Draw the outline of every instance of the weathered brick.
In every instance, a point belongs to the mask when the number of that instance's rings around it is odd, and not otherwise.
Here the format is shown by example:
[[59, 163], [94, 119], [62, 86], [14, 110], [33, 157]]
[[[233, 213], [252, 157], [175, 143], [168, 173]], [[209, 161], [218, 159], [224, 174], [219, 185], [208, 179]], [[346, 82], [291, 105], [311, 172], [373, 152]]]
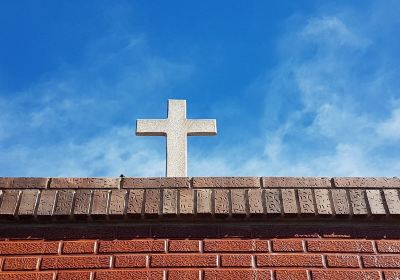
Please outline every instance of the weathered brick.
[[64, 241], [63, 244], [62, 253], [65, 254], [82, 254], [86, 253], [87, 254], [94, 253], [96, 241]]
[[91, 278], [92, 272], [88, 271], [59, 271], [57, 274], [57, 280], [91, 280]]
[[148, 189], [145, 192], [145, 214], [148, 215], [157, 215], [161, 214], [160, 211], [160, 197], [161, 193], [160, 190]]
[[12, 216], [16, 214], [20, 192], [21, 191], [13, 190], [6, 190], [4, 191], [3, 192], [2, 199], [0, 209], [0, 215], [7, 215]]
[[302, 240], [300, 239], [275, 239], [273, 240], [272, 241], [272, 251], [277, 252], [301, 252], [303, 251], [303, 247]]
[[125, 204], [127, 192], [126, 190], [112, 190], [111, 192], [110, 203], [108, 211], [109, 215], [123, 215], [125, 210]]
[[215, 267], [217, 264], [217, 256], [209, 254], [164, 254], [162, 255], [152, 255], [150, 261], [150, 266], [153, 267]]
[[146, 255], [142, 255], [135, 254], [131, 255], [116, 255], [115, 257], [115, 261], [114, 266], [117, 268], [121, 268], [146, 267]]
[[32, 272], [22, 273], [18, 273], [12, 272], [14, 273], [0, 273], [0, 280], [33, 280], [31, 279], [40, 280], [53, 280], [54, 278], [55, 273], [53, 272]]
[[308, 251], [315, 252], [373, 252], [373, 248], [372, 241], [366, 240], [308, 240], [307, 245]]
[[290, 269], [291, 270], [286, 269], [284, 270], [276, 270], [275, 273], [275, 279], [278, 280], [308, 280], [307, 271], [308, 270]]
[[298, 192], [299, 203], [300, 209], [300, 214], [315, 214], [315, 205], [313, 197], [312, 190], [310, 189], [299, 189]]
[[400, 256], [398, 255], [377, 255], [379, 256], [373, 255], [363, 255], [362, 258], [363, 263], [365, 268], [375, 268], [373, 267], [380, 268], [399, 268], [400, 266]]
[[110, 253], [115, 252], [120, 253], [124, 252], [128, 253], [139, 252], [164, 252], [165, 248], [165, 240], [119, 240], [111, 241], [101, 240], [99, 244], [99, 253]]
[[398, 270], [394, 270], [390, 271], [384, 271], [384, 279], [387, 280], [399, 280], [400, 278], [400, 271]]
[[38, 207], [36, 215], [40, 216], [49, 216], [53, 215], [57, 191], [55, 190], [42, 190], [40, 194], [40, 198]]
[[243, 189], [234, 189], [230, 191], [231, 195], [231, 204], [232, 214], [235, 215], [245, 215], [246, 213], [246, 209], [245, 190]]
[[130, 215], [141, 215], [143, 206], [144, 194], [144, 190], [130, 190], [129, 192], [127, 210], [127, 214]]
[[336, 177], [333, 178], [335, 187], [340, 188], [376, 188], [374, 189], [383, 188], [400, 188], [400, 178], [395, 177], [391, 178], [383, 177]]
[[400, 202], [398, 190], [390, 189], [386, 190], [383, 190], [389, 213], [389, 214], [394, 215], [399, 215], [400, 213]]
[[248, 192], [249, 214], [262, 214], [264, 213], [263, 202], [263, 194], [261, 189], [249, 189]]
[[119, 178], [52, 178], [50, 185], [50, 188], [54, 188], [75, 189], [80, 189], [84, 188], [89, 189], [114, 189], [119, 188]]
[[237, 239], [225, 240], [215, 240], [209, 239], [211, 240], [205, 239], [203, 249], [206, 252], [268, 252], [268, 240], [241, 240]]
[[169, 240], [168, 245], [168, 250], [171, 252], [199, 252], [200, 248], [200, 241], [198, 240]]
[[10, 241], [0, 241], [0, 255], [18, 255], [41, 254], [55, 254], [58, 252], [59, 242], [54, 242], [32, 241], [12, 242]]
[[384, 206], [383, 200], [381, 194], [379, 190], [366, 190], [367, 197], [371, 212], [371, 214], [378, 215], [385, 215], [386, 213]]
[[323, 265], [322, 259], [322, 255], [308, 254], [276, 254], [272, 255], [256, 255], [256, 260], [257, 266], [264, 267], [322, 267]]
[[285, 215], [296, 215], [298, 214], [298, 210], [297, 206], [295, 190], [293, 189], [282, 189], [282, 194], [283, 210]]
[[125, 270], [108, 270], [96, 271], [96, 273], [95, 280], [117, 280], [124, 279], [145, 280], [164, 280], [163, 276], [164, 274], [163, 270], [136, 270], [138, 269], [132, 270], [127, 270], [123, 269]]
[[21, 199], [18, 211], [18, 215], [34, 215], [34, 213], [38, 197], [39, 191], [37, 190], [23, 190], [21, 195]]
[[326, 256], [327, 260], [327, 266], [330, 267], [336, 267], [351, 268], [358, 267], [360, 266], [358, 258], [356, 255], [328, 255]]
[[350, 191], [349, 189], [350, 202], [352, 207], [353, 213], [353, 215], [367, 215], [368, 213], [365, 197], [365, 192], [362, 190], [355, 190], [351, 189]]
[[237, 254], [233, 255], [221, 255], [221, 266], [224, 267], [251, 267], [252, 265], [252, 256], [247, 254], [242, 254], [240, 255]]
[[299, 188], [303, 189], [308, 188], [330, 188], [331, 186], [330, 178], [320, 177], [263, 177], [263, 188]]
[[194, 213], [194, 191], [191, 189], [182, 189], [184, 190], [179, 190], [180, 200], [179, 209], [179, 213], [185, 215]]
[[3, 270], [7, 271], [8, 270], [12, 270], [16, 271], [21, 270], [35, 270], [38, 263], [39, 259], [38, 257], [9, 257], [4, 260], [3, 266]]
[[217, 269], [205, 270], [204, 273], [204, 280], [212, 280], [221, 279], [226, 280], [249, 279], [270, 280], [272, 279], [271, 272], [270, 270], [256, 269], [258, 270], [250, 269], [233, 269], [229, 268], [231, 269]]
[[183, 280], [181, 279], [190, 280], [199, 280], [200, 278], [201, 271], [200, 270], [190, 269], [179, 269], [177, 270], [168, 270], [167, 275], [167, 279], [170, 280]]
[[329, 195], [329, 190], [327, 189], [316, 189], [314, 190], [316, 206], [318, 215], [330, 215], [332, 214], [332, 210]]
[[365, 279], [372, 280], [381, 280], [380, 276], [378, 271], [352, 270], [313, 270], [311, 271], [312, 279], [315, 280], [338, 279], [347, 280], [367, 280]]
[[347, 194], [346, 190], [342, 189], [333, 189], [332, 191], [331, 189], [332, 198], [334, 206], [335, 214], [338, 215], [350, 215], [349, 200], [348, 202]]
[[13, 178], [5, 177], [0, 177], [0, 188], [3, 189], [12, 188], [12, 184]]
[[54, 215], [61, 215], [66, 216], [71, 215], [74, 196], [75, 192], [72, 190], [60, 190], [57, 192], [56, 205], [55, 203]]
[[140, 189], [151, 188], [157, 189], [170, 188], [190, 188], [190, 179], [188, 178], [167, 177], [149, 178], [135, 178], [125, 177], [123, 180], [123, 188], [136, 188]]
[[110, 191], [106, 190], [94, 190], [93, 195], [93, 201], [91, 211], [91, 215], [106, 215], [108, 211], [108, 207]]
[[12, 188], [17, 189], [42, 189], [47, 188], [47, 186], [48, 178], [27, 177], [26, 177], [22, 177], [18, 178], [13, 178], [12, 181]]
[[177, 190], [175, 189], [166, 189], [164, 190], [163, 191], [163, 215], [176, 215], [177, 213]]
[[214, 210], [216, 215], [228, 215], [229, 213], [229, 190], [225, 189], [218, 189], [214, 191], [215, 200], [214, 198], [215, 209]]
[[193, 177], [193, 188], [249, 188], [260, 188], [260, 179], [257, 177]]
[[269, 189], [265, 190], [266, 212], [268, 214], [278, 214], [282, 213], [281, 206], [280, 194], [280, 190], [276, 189]]
[[197, 191], [197, 213], [200, 214], [211, 214], [211, 190], [207, 189], [200, 189], [198, 190]]
[[55, 256], [43, 257], [40, 267], [42, 270], [57, 269], [80, 269], [101, 268], [109, 268], [110, 264], [111, 256], [98, 256], [92, 255], [94, 256]]
[[383, 253], [400, 253], [400, 241], [398, 240], [377, 240], [376, 243], [378, 252]]
[[92, 199], [92, 191], [90, 190], [86, 190], [80, 189], [76, 191], [75, 196], [75, 202], [73, 212], [74, 215], [89, 215], [91, 201]]

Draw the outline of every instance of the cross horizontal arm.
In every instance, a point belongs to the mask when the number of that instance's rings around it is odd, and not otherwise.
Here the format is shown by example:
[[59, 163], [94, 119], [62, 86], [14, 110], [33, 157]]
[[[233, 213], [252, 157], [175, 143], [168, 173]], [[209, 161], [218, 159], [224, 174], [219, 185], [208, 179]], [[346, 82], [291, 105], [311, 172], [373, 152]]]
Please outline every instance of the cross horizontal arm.
[[136, 125], [136, 135], [141, 136], [165, 136], [166, 134], [167, 121], [166, 120], [148, 119], [142, 120], [144, 119], [138, 119]]
[[214, 119], [197, 119], [195, 120], [187, 120], [187, 135], [190, 136], [201, 136], [216, 135], [217, 133], [216, 120]]

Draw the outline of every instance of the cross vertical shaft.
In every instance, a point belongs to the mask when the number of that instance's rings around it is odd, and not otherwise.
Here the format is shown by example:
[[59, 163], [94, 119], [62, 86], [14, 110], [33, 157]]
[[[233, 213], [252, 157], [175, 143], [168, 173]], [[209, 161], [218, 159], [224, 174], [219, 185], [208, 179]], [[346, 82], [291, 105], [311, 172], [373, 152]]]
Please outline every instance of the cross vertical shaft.
[[163, 119], [159, 120], [155, 119], [145, 120], [137, 120], [136, 135], [141, 136], [166, 136], [166, 177], [187, 177], [187, 136], [195, 136], [216, 135], [216, 119], [204, 120], [191, 120], [186, 118], [186, 100], [170, 100], [168, 102], [168, 114], [167, 119]]

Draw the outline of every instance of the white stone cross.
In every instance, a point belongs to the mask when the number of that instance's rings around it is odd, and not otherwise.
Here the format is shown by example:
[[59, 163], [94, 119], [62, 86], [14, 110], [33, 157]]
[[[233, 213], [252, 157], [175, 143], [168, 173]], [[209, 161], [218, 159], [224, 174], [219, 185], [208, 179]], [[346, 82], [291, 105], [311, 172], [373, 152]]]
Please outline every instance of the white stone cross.
[[167, 156], [166, 161], [166, 177], [187, 177], [187, 136], [200, 136], [215, 135], [217, 134], [216, 121], [215, 119], [198, 119], [192, 120], [186, 118], [186, 100], [176, 100], [168, 99], [168, 112], [167, 119], [145, 119], [147, 120], [138, 119], [136, 125], [136, 135], [141, 136], [166, 136], [166, 152]]

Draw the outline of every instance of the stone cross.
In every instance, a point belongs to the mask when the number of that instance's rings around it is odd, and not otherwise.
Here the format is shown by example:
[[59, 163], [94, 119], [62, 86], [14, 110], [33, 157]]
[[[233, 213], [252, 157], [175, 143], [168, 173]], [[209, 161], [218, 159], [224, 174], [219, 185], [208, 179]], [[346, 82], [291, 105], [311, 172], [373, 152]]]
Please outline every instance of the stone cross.
[[192, 120], [186, 118], [186, 100], [174, 100], [168, 99], [168, 112], [167, 119], [146, 119], [144, 120], [138, 119], [136, 125], [136, 135], [141, 136], [166, 136], [166, 177], [187, 177], [187, 136], [200, 136], [215, 135], [217, 134], [216, 123], [216, 119], [198, 119]]

